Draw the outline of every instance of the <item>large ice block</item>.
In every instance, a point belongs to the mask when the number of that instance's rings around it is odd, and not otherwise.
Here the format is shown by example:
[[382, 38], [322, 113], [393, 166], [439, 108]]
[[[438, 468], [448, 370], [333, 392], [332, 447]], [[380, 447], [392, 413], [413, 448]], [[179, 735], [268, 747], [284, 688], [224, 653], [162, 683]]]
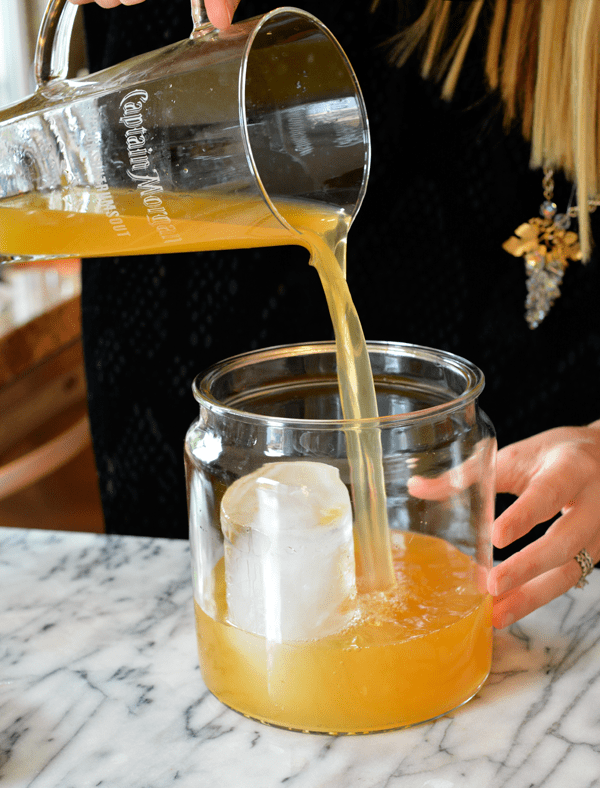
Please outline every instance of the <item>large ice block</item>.
[[268, 464], [239, 479], [228, 488], [221, 503], [221, 523], [225, 541], [225, 570], [228, 619], [235, 626], [277, 642], [312, 639], [341, 631], [351, 618], [356, 590], [351, 506], [349, 494], [335, 467], [320, 462], [291, 461]]

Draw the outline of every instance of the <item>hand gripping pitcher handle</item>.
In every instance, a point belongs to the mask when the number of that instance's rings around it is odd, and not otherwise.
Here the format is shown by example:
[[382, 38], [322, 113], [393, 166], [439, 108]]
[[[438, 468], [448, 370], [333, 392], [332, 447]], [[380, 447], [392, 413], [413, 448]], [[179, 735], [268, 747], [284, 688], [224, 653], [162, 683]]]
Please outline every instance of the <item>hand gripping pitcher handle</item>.
[[[36, 47], [34, 63], [34, 70], [37, 86], [42, 87], [55, 79], [65, 79], [68, 73], [70, 44], [74, 22], [78, 7], [67, 0], [50, 0], [46, 8], [41, 24]], [[193, 27], [192, 37], [196, 37], [206, 26], [210, 25], [203, 0], [191, 0], [191, 8]]]

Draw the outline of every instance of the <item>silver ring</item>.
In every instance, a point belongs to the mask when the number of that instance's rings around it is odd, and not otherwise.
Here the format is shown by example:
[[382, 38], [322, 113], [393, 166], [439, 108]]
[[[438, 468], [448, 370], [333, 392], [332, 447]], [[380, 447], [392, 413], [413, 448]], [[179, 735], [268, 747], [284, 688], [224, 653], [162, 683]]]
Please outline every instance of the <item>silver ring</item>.
[[582, 588], [589, 583], [586, 578], [592, 571], [594, 567], [593, 560], [585, 548], [584, 548], [574, 557], [581, 569], [581, 575], [575, 586], [577, 588]]

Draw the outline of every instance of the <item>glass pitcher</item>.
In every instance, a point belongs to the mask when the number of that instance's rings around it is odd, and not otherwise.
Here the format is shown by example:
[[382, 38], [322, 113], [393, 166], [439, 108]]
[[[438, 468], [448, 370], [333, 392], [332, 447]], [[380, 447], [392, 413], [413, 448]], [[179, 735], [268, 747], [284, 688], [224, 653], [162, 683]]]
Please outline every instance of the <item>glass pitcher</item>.
[[353, 70], [335, 38], [314, 16], [287, 6], [219, 31], [204, 19], [199, 0], [192, 0], [193, 31], [190, 38], [86, 77], [67, 79], [69, 41], [77, 7], [64, 0], [50, 0], [41, 27], [35, 61], [37, 91], [25, 100], [0, 111], [0, 261], [194, 251], [297, 243], [303, 245], [302, 231], [295, 224], [297, 204], [317, 206], [317, 212], [342, 212], [351, 221], [361, 204], [368, 177], [370, 154], [368, 124], [364, 103]]
[[[407, 344], [369, 343], [380, 416], [360, 422], [341, 419], [335, 346], [328, 342], [258, 350], [224, 361], [196, 378], [193, 390], [201, 411], [186, 435], [185, 449], [196, 622], [201, 670], [206, 685], [223, 703], [259, 721], [306, 732], [361, 733], [404, 727], [435, 718], [463, 704], [475, 694], [489, 673], [492, 649], [491, 599], [486, 590], [486, 577], [491, 564], [491, 526], [493, 522], [495, 443], [493, 427], [477, 403], [485, 381], [479, 368], [450, 353]], [[346, 435], [351, 432], [379, 432], [396, 586], [386, 591], [360, 592]]]

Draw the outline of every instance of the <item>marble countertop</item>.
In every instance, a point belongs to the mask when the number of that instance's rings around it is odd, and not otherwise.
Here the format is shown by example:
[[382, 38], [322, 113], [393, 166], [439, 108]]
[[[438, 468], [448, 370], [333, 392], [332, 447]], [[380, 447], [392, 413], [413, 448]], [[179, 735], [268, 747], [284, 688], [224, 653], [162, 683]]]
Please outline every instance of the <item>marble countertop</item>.
[[476, 698], [453, 714], [415, 728], [376, 735], [341, 737], [301, 734], [264, 726], [223, 707], [203, 686], [197, 663], [187, 541], [0, 528], [0, 784], [12, 788], [268, 788], [495, 788], [589, 788], [600, 785], [600, 574], [594, 571], [585, 590], [573, 590], [505, 632], [496, 633], [492, 674]]

